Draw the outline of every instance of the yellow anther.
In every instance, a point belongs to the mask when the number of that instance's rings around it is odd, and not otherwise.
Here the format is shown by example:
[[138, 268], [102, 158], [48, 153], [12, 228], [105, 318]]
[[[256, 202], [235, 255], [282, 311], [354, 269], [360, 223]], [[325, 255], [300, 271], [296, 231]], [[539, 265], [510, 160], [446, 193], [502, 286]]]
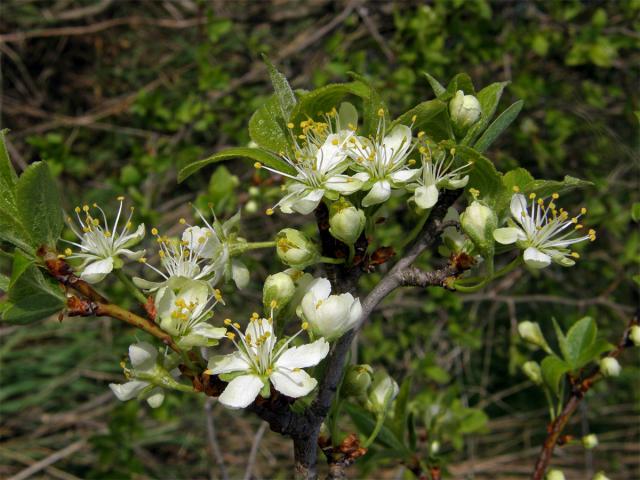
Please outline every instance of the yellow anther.
[[559, 194], [555, 192], [552, 194], [552, 198], [555, 200], [557, 200], [559, 198]]
[[301, 329], [303, 330], [307, 330], [309, 326], [309, 323], [307, 322], [303, 322], [301, 325]]
[[64, 250], [64, 254], [68, 256], [72, 255], [72, 250], [70, 248], [67, 248]]
[[581, 224], [576, 224], [575, 226], [575, 230], [578, 230], [583, 228], [583, 225]]
[[302, 370], [298, 367], [296, 367], [291, 370], [294, 372], [299, 372]]
[[240, 329], [240, 327], [241, 327], [239, 323], [235, 322], [237, 323], [233, 323], [233, 325], [236, 329]]
[[259, 162], [255, 162], [254, 164], [254, 168], [258, 169], [262, 168], [262, 164]]
[[126, 229], [130, 229], [132, 226], [132, 222], [130, 221], [128, 221], [125, 226]]
[[453, 156], [455, 156], [456, 152], [455, 146], [454, 148], [451, 148], [450, 153]]
[[332, 144], [335, 146], [339, 145], [339, 140], [336, 138], [335, 137], [332, 141]]
[[92, 222], [91, 222], [94, 226], [98, 226], [100, 223], [99, 219], [92, 219]]
[[269, 208], [265, 210], [266, 215], [270, 216], [274, 214], [274, 210], [271, 208]]
[[417, 116], [415, 115], [413, 115], [411, 119], [412, 123], [415, 123], [417, 119]]
[[298, 134], [298, 138], [300, 139], [304, 139], [306, 138], [305, 135], [300, 134], [299, 136]]
[[223, 323], [226, 325], [230, 325], [232, 324], [232, 320], [228, 318], [224, 319]]
[[424, 131], [420, 131], [417, 136], [418, 138], [422, 138], [425, 134], [425, 132]]
[[228, 332], [224, 335], [231, 340], [234, 340], [236, 335], [234, 335], [236, 334], [232, 332]]
[[278, 303], [274, 298], [272, 301], [271, 299], [270, 306], [272, 308], [276, 308], [278, 304]]
[[572, 219], [571, 217], [571, 222], [575, 224], [577, 224], [578, 220], [577, 217], [573, 217]]
[[581, 207], [581, 214], [584, 215], [587, 213], [587, 209], [583, 207], [582, 209]]
[[161, 258], [165, 258], [166, 255], [164, 251], [160, 250], [158, 253], [160, 258], [163, 259]]
[[384, 110], [381, 108], [380, 108], [377, 113], [379, 117], [383, 117], [384, 115]]
[[214, 296], [219, 302], [222, 298], [222, 294], [220, 290], [219, 289], [215, 289], [214, 292]]
[[203, 236], [202, 236], [198, 238], [197, 243], [201, 245], [205, 243], [208, 240]]
[[80, 213], [81, 210], [79, 206], [76, 206], [74, 210], [76, 213]]
[[532, 192], [529, 196], [529, 199], [533, 199], [532, 200], [536, 198], [536, 194]]
[[82, 209], [84, 212], [88, 212], [89, 210], [89, 206], [87, 205], [83, 205]]
[[266, 371], [267, 376], [268, 375], [271, 375], [273, 373], [273, 369], [272, 368], [268, 368]]
[[119, 201], [124, 201], [125, 197], [123, 196], [118, 196], [117, 199]]
[[294, 124], [290, 122], [287, 125], [287, 126], [289, 129], [293, 129], [294, 128]]
[[577, 259], [581, 257], [580, 256], [578, 252], [571, 252], [571, 254], [570, 254], [572, 257]]
[[146, 263], [147, 261], [148, 260], [144, 257], [141, 257], [141, 258], [137, 260], [141, 263]]
[[254, 312], [251, 314], [251, 318], [255, 320], [259, 319], [260, 317], [258, 313], [256, 312]]
[[110, 238], [112, 235], [112, 233], [108, 231], [106, 231], [105, 230], [104, 235], [106, 238]]
[[153, 236], [158, 235], [158, 229], [154, 227], [154, 228], [151, 229], [151, 232]]
[[415, 159], [412, 159], [408, 160], [407, 164], [410, 166], [412, 166], [416, 164], [416, 160]]
[[520, 192], [520, 187], [518, 186], [513, 186], [512, 188], [513, 192], [518, 193]]

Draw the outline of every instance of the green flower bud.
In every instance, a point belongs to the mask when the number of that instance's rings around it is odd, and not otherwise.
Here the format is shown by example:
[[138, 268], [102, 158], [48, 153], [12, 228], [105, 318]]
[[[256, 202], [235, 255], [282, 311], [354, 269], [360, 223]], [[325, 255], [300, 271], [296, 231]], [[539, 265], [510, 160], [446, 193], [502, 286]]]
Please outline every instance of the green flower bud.
[[462, 229], [473, 242], [480, 253], [486, 258], [490, 258], [493, 256], [494, 246], [493, 232], [497, 227], [498, 220], [497, 216], [493, 210], [479, 201], [473, 201], [460, 216], [460, 223]]
[[605, 474], [603, 471], [598, 471], [594, 476], [592, 480], [609, 480], [609, 479]]
[[342, 198], [332, 204], [330, 210], [329, 224], [330, 226], [329, 231], [333, 237], [349, 245], [354, 244], [364, 229], [366, 221], [365, 215], [363, 211], [356, 208], [348, 201]]
[[289, 228], [285, 228], [278, 233], [276, 237], [276, 248], [277, 254], [281, 261], [287, 265], [295, 268], [302, 269], [318, 261], [320, 254], [317, 246], [308, 236], [297, 230]]
[[594, 434], [590, 434], [582, 438], [582, 443], [585, 449], [591, 449], [595, 448], [598, 444], [598, 439], [596, 435]]
[[565, 480], [565, 478], [564, 474], [561, 470], [553, 469], [548, 471], [546, 478], [546, 480]]
[[538, 323], [534, 322], [527, 321], [523, 321], [518, 324], [518, 331], [520, 335], [525, 341], [529, 343], [537, 346], [549, 353], [551, 353], [551, 350], [546, 340], [543, 335]]
[[440, 442], [438, 441], [432, 441], [429, 447], [429, 451], [430, 455], [437, 455], [440, 450]]
[[372, 383], [373, 373], [371, 366], [365, 364], [363, 365], [352, 365], [348, 367], [342, 387], [341, 392], [346, 396], [352, 396], [357, 397], [366, 395], [367, 391]]
[[524, 373], [531, 381], [537, 385], [542, 385], [543, 382], [542, 377], [541, 367], [537, 362], [533, 361], [528, 361], [521, 367]]
[[633, 325], [630, 330], [629, 333], [629, 338], [635, 347], [636, 346], [640, 346], [640, 326], [636, 325]]
[[295, 287], [293, 279], [286, 273], [280, 272], [275, 274], [268, 276], [265, 281], [263, 288], [263, 303], [265, 311], [269, 312], [271, 308], [277, 309], [281, 309], [288, 304], [295, 292]]
[[381, 414], [385, 412], [391, 403], [399, 393], [399, 389], [398, 385], [386, 372], [379, 370], [374, 374], [373, 381], [368, 391], [368, 397], [365, 404], [365, 408], [375, 414]]
[[482, 114], [482, 111], [480, 103], [476, 97], [472, 95], [464, 95], [463, 90], [458, 90], [449, 104], [449, 110], [451, 119], [455, 127], [461, 132], [466, 130], [477, 122], [480, 118]]
[[606, 357], [601, 360], [599, 365], [601, 373], [606, 377], [618, 377], [621, 371], [621, 367], [619, 363], [615, 358], [611, 357]]

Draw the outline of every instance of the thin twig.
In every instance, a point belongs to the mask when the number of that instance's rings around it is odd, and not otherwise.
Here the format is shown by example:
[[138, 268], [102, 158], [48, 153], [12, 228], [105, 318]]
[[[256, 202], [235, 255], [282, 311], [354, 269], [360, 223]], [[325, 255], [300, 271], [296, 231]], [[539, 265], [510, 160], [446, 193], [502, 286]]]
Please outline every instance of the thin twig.
[[251, 480], [253, 471], [257, 458], [257, 456], [259, 445], [269, 424], [264, 420], [261, 424], [254, 437], [247, 464], [244, 476], [244, 480]]
[[25, 480], [33, 475], [78, 451], [86, 445], [87, 441], [83, 439], [77, 441], [37, 462], [8, 479], [9, 480]]
[[215, 400], [212, 398], [207, 398], [204, 406], [205, 412], [207, 432], [207, 436], [210, 452], [212, 455], [214, 460], [217, 464], [220, 471], [220, 475], [223, 480], [228, 480], [228, 476], [223, 457], [217, 438], [213, 416], [213, 407]]

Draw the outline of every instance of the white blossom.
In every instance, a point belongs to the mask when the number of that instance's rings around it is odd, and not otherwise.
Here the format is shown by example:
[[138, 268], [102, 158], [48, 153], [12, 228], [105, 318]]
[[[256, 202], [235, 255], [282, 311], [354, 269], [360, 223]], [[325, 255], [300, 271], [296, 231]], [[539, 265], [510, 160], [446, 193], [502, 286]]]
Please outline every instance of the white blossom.
[[82, 270], [80, 278], [90, 283], [96, 283], [102, 280], [115, 268], [120, 268], [123, 262], [120, 256], [135, 260], [144, 256], [145, 250], [133, 251], [128, 249], [141, 241], [145, 234], [144, 224], [140, 224], [136, 230], [131, 233], [131, 218], [133, 214], [132, 206], [127, 220], [120, 224], [123, 212], [124, 197], [118, 197], [120, 205], [114, 222], [110, 226], [105, 213], [96, 203], [92, 207], [99, 211], [101, 218], [91, 215], [91, 208], [87, 205], [75, 208], [76, 216], [82, 231], [76, 229], [68, 218], [69, 226], [79, 239], [81, 243], [67, 242], [81, 250], [74, 253], [69, 247], [65, 251], [65, 255], [70, 259], [78, 258], [84, 260], [79, 268]]
[[390, 132], [386, 132], [386, 122], [384, 116], [384, 112], [381, 108], [378, 113], [380, 119], [375, 136], [369, 138], [360, 136], [351, 143], [351, 155], [355, 161], [353, 168], [359, 172], [354, 177], [363, 182], [362, 190], [370, 190], [361, 202], [364, 207], [383, 203], [390, 197], [392, 188], [398, 188], [415, 179], [420, 173], [420, 169], [408, 169], [408, 158], [414, 147], [411, 128], [405, 125], [396, 125]]
[[541, 198], [536, 201], [536, 195], [532, 193], [529, 197], [531, 201], [530, 208], [527, 208], [527, 201], [524, 195], [517, 193], [512, 196], [510, 209], [512, 217], [509, 222], [510, 226], [496, 229], [493, 234], [496, 241], [502, 244], [515, 244], [524, 251], [523, 258], [526, 264], [533, 268], [543, 268], [548, 266], [552, 261], [563, 266], [571, 266], [575, 264], [575, 259], [579, 258], [579, 253], [571, 251], [568, 247], [573, 244], [588, 240], [594, 241], [596, 237], [595, 231], [591, 229], [586, 235], [577, 236], [573, 233], [584, 228], [578, 219], [586, 213], [586, 209], [582, 209], [580, 214], [571, 219], [564, 209], [557, 210], [554, 202], [558, 197], [557, 193], [552, 195], [552, 199], [546, 206]]
[[228, 384], [219, 398], [220, 402], [230, 408], [244, 408], [251, 404], [261, 392], [268, 397], [269, 384], [286, 396], [294, 398], [305, 396], [315, 388], [317, 381], [306, 373], [303, 368], [314, 366], [324, 359], [329, 350], [329, 344], [322, 338], [312, 343], [290, 348], [291, 343], [303, 329], [283, 343], [278, 344], [273, 329], [272, 319], [259, 318], [255, 313], [249, 323], [244, 334], [239, 331], [240, 325], [227, 320], [225, 324], [234, 328], [238, 335], [230, 332], [227, 335], [237, 347], [237, 352], [227, 355], [210, 358], [206, 373], [216, 375], [234, 373], [238, 374]]

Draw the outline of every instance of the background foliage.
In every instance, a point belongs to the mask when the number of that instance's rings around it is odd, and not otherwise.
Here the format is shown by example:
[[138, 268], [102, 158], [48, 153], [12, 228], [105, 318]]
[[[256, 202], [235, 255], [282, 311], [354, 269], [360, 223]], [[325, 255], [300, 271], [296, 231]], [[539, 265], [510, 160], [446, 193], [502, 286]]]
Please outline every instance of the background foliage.
[[[567, 195], [566, 204], [585, 205], [599, 234], [575, 269], [548, 268], [535, 274], [518, 270], [481, 293], [460, 296], [441, 291], [402, 291], [386, 302], [359, 340], [358, 360], [387, 369], [397, 380], [412, 375], [415, 415], [423, 415], [430, 434], [439, 433], [450, 473], [457, 478], [525, 477], [530, 470], [546, 425], [544, 400], [520, 372], [519, 365], [530, 355], [514, 331], [518, 321], [536, 320], [549, 332], [553, 316], [566, 327], [585, 314], [592, 315], [610, 340], [615, 342], [638, 302], [637, 286], [630, 279], [638, 273], [640, 232], [631, 217], [631, 204], [638, 201], [638, 98], [640, 3], [636, 0], [614, 2], [445, 0], [426, 2], [239, 1], [41, 2], [12, 0], [0, 5], [0, 52], [2, 56], [2, 128], [11, 128], [9, 151], [19, 171], [35, 160], [48, 160], [64, 190], [64, 201], [69, 209], [82, 201], [113, 205], [118, 194], [125, 194], [137, 205], [140, 219], [169, 233], [180, 217], [189, 216], [188, 201], [202, 206], [212, 201], [219, 215], [229, 216], [242, 205], [246, 237], [256, 240], [283, 227], [283, 218], [267, 218], [262, 212], [278, 198], [278, 184], [239, 160], [207, 168], [178, 185], [178, 167], [226, 147], [248, 144], [248, 117], [272, 91], [258, 53], [266, 52], [297, 88], [314, 88], [331, 81], [344, 81], [351, 70], [371, 79], [396, 114], [432, 95], [423, 71], [445, 81], [461, 70], [469, 72], [477, 86], [498, 80], [511, 80], [501, 107], [523, 98], [522, 115], [488, 153], [502, 171], [522, 165], [538, 177], [561, 179], [566, 173], [594, 182], [594, 187]], [[203, 399], [172, 394], [156, 412], [134, 402], [118, 404], [105, 385], [122, 379], [118, 362], [135, 333], [111, 320], [66, 319], [60, 324], [54, 318], [23, 328], [0, 326], [1, 476], [8, 476], [71, 444], [77, 450], [43, 472], [55, 478], [201, 478], [220, 475], [208, 452]], [[622, 375], [591, 392], [572, 429], [575, 434], [598, 432], [602, 444], [594, 451], [565, 446], [554, 461], [573, 479], [603, 468], [615, 479], [640, 477], [638, 397], [638, 353], [627, 352]], [[213, 407], [213, 417], [230, 476], [240, 477], [258, 424], [254, 419]], [[266, 432], [253, 473], [260, 477], [286, 477], [291, 451], [276, 435]], [[261, 279], [280, 268], [268, 254], [253, 254], [252, 285], [226, 307], [236, 316], [251, 312], [246, 305], [259, 305]], [[351, 474], [363, 476], [373, 468], [392, 479], [404, 474], [388, 461], [369, 454]], [[410, 215], [378, 227], [389, 245], [413, 223]], [[454, 415], [438, 418], [434, 405], [449, 406]], [[110, 294], [123, 297], [125, 292], [113, 284]]]

